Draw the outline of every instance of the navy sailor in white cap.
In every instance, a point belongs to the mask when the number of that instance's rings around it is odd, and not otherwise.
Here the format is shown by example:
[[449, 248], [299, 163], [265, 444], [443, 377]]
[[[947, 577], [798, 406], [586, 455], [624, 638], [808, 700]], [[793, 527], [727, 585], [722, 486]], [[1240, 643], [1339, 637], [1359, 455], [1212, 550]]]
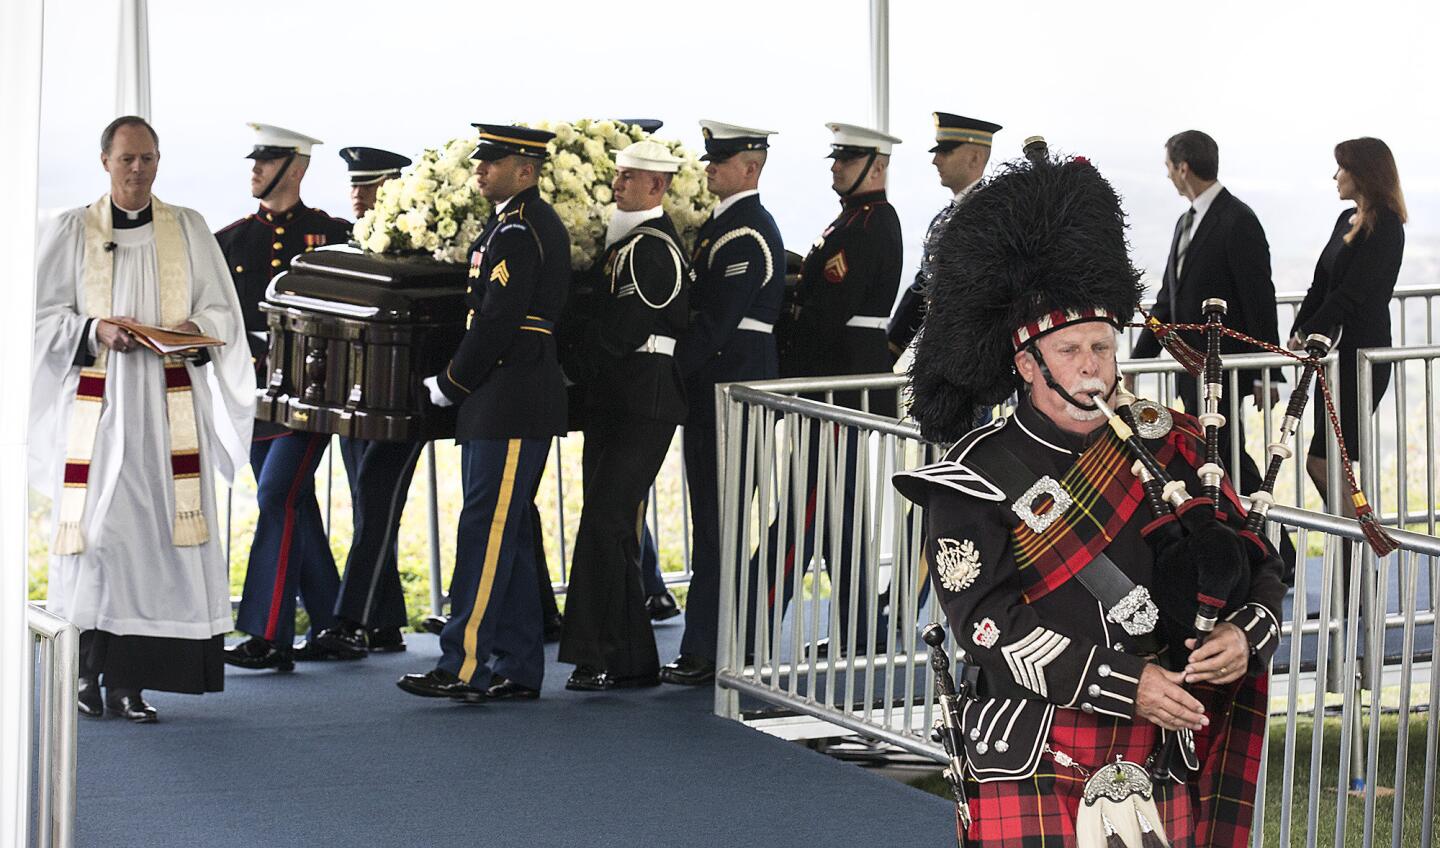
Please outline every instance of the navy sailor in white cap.
[[663, 682], [687, 685], [708, 684], [714, 677], [718, 630], [720, 547], [719, 481], [716, 454], [715, 386], [720, 383], [777, 378], [778, 362], [773, 331], [783, 301], [785, 254], [779, 230], [769, 212], [760, 203], [758, 185], [773, 132], [703, 119], [707, 185], [721, 200], [698, 234], [691, 265], [691, 326], [676, 346], [676, 360], [685, 379], [688, 402], [684, 447], [692, 517], [691, 565], [693, 574], [686, 609], [686, 626], [679, 657], [660, 671]]

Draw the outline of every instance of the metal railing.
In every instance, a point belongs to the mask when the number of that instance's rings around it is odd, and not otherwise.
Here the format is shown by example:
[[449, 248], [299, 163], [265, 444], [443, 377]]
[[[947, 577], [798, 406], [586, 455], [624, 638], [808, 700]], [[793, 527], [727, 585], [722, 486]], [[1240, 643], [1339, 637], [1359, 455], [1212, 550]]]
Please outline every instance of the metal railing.
[[73, 624], [34, 604], [27, 605], [27, 621], [34, 651], [34, 660], [30, 665], [30, 691], [36, 694], [37, 715], [27, 747], [33, 746], [37, 768], [37, 785], [32, 786], [34, 816], [33, 843], [42, 848], [70, 848], [74, 838], [77, 755], [76, 735], [78, 660], [78, 631]]
[[[897, 391], [904, 378], [884, 376], [780, 381], [721, 387], [716, 396], [722, 427], [722, 571], [716, 714], [763, 724], [784, 715], [814, 718], [818, 735], [859, 734], [941, 762], [945, 754], [929, 735], [935, 715], [933, 676], [918, 629], [941, 615], [920, 565], [920, 512], [889, 486], [891, 472], [930, 461], [939, 454], [910, 424], [797, 396], [855, 389]], [[1294, 484], [1271, 511], [1271, 537], [1292, 531], [1300, 560], [1278, 662], [1289, 668], [1270, 688], [1272, 715], [1285, 718], [1284, 744], [1271, 752], [1267, 734], [1265, 768], [1281, 770], [1280, 798], [1264, 799], [1265, 773], [1261, 775], [1253, 844], [1271, 841], [1343, 845], [1349, 816], [1361, 816], [1366, 845], [1432, 844], [1438, 724], [1430, 722], [1421, 758], [1409, 758], [1409, 714], [1440, 709], [1431, 663], [1440, 650], [1434, 615], [1440, 604], [1440, 538], [1396, 530], [1402, 551], [1379, 560], [1368, 554], [1355, 522], [1287, 504], [1319, 499], [1305, 490], [1304, 469], [1294, 467]], [[1166, 361], [1126, 362], [1122, 368], [1163, 393], [1179, 364]], [[1229, 398], [1238, 406], [1234, 374], [1242, 368], [1293, 367], [1283, 356], [1227, 356]], [[1393, 748], [1387, 743], [1381, 715], [1401, 716]], [[1363, 792], [1362, 810], [1352, 814], [1340, 800], [1353, 790]], [[1329, 491], [1340, 492], [1339, 463], [1330, 462]], [[1405, 811], [1418, 805], [1424, 812], [1420, 825], [1406, 824]], [[1395, 797], [1383, 798], [1381, 784], [1394, 779]], [[1402, 787], [1419, 775], [1419, 799]], [[1389, 813], [1390, 833], [1377, 833], [1385, 813]], [[1325, 367], [1333, 379], [1337, 366], [1333, 354]], [[1346, 571], [1359, 571], [1362, 580], [1344, 580]], [[1269, 410], [1250, 414], [1269, 423]], [[1252, 445], [1265, 438], [1252, 426]], [[1329, 807], [1337, 806], [1332, 834]], [[1314, 723], [1301, 735], [1302, 718]]]

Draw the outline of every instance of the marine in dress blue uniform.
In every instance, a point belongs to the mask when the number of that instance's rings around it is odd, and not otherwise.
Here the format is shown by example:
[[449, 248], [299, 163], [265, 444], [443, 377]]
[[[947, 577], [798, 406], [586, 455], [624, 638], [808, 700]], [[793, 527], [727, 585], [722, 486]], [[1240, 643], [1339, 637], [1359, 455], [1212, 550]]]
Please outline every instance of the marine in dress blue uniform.
[[778, 376], [778, 359], [773, 332], [784, 296], [784, 247], [775, 221], [759, 200], [758, 181], [771, 131], [701, 120], [709, 187], [721, 196], [721, 203], [699, 231], [691, 262], [691, 326], [677, 344], [676, 360], [685, 379], [688, 408], [684, 434], [684, 450], [692, 517], [691, 565], [693, 574], [686, 606], [686, 627], [678, 659], [662, 668], [661, 681], [695, 686], [713, 680], [718, 634], [720, 551], [719, 481], [716, 454], [715, 385], [726, 382], [771, 379]]
[[544, 670], [543, 640], [531, 504], [547, 459], [551, 439], [566, 432], [567, 398], [553, 331], [569, 290], [571, 273], [569, 236], [551, 206], [541, 199], [536, 184], [552, 133], [521, 127], [479, 124], [479, 143], [473, 156], [481, 193], [496, 203], [496, 210], [472, 247], [466, 332], [445, 370], [425, 381], [433, 403], [459, 406], [455, 438], [461, 447], [464, 500], [457, 530], [456, 562], [450, 585], [451, 615], [440, 635], [442, 655], [435, 670], [403, 677], [397, 684], [411, 694], [473, 701], [538, 697]]
[[[885, 340], [888, 317], [900, 285], [903, 251], [899, 217], [885, 195], [885, 178], [891, 152], [900, 139], [877, 130], [840, 123], [830, 123], [833, 188], [840, 197], [841, 211], [807, 253], [791, 310], [781, 321], [782, 376], [807, 377], [888, 373], [894, 363]], [[854, 475], [848, 475], [843, 487], [839, 551], [830, 551], [827, 543], [816, 544], [815, 516], [825, 505], [817, 503], [821, 428], [811, 428], [805, 507], [786, 522], [792, 533], [783, 551], [779, 544], [779, 519], [772, 523], [767, 538], [770, 574], [768, 602], [788, 603], [795, 586], [789, 576], [796, 567], [803, 569], [820, 553], [839, 558], [839, 577], [831, 599], [849, 599], [853, 572]], [[860, 392], [835, 392], [835, 404], [893, 417], [897, 412], [894, 392], [871, 392], [867, 400]], [[861, 442], [859, 430], [833, 428], [834, 439], [846, 438], [844, 461], [854, 468]], [[859, 586], [859, 631], [868, 633], [866, 590]], [[843, 639], [850, 618], [844, 611], [840, 616]], [[752, 574], [758, 574], [759, 555], [751, 561]], [[864, 551], [860, 552], [860, 576], [864, 575]]]
[[[243, 594], [237, 617], [237, 628], [252, 638], [225, 650], [226, 663], [246, 668], [292, 669], [295, 605], [297, 592], [316, 630], [331, 626], [339, 579], [323, 528], [313, 478], [329, 438], [323, 434], [295, 432], [269, 422], [256, 422], [250, 462], [257, 480], [259, 515], [251, 547]], [[317, 139], [272, 125], [250, 124], [257, 136], [252, 151], [252, 194], [261, 201], [258, 210], [215, 234], [232, 272], [257, 368], [257, 385], [264, 385], [268, 340], [267, 325], [259, 305], [272, 278], [286, 267], [295, 255], [329, 244], [344, 244], [350, 239], [351, 223], [304, 205], [299, 198], [300, 183]]]

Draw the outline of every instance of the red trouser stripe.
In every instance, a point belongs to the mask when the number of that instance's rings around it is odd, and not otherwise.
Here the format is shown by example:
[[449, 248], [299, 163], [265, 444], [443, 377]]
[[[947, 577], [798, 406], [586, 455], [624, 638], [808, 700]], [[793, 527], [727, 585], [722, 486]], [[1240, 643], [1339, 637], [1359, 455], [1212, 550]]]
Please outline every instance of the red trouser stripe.
[[315, 450], [324, 440], [311, 437], [303, 459], [287, 493], [284, 522], [272, 599], [266, 625], [264, 639], [274, 640], [281, 608], [285, 593], [286, 578], [296, 514], [295, 504]]
[[[804, 525], [801, 530], [787, 547], [782, 578], [783, 581], [788, 581], [794, 565], [797, 543], [802, 543], [808, 535], [812, 527], [816, 506], [816, 490], [813, 486], [808, 492]], [[777, 585], [783, 585], [783, 582], [770, 585], [769, 590], [768, 604], [773, 607]]]

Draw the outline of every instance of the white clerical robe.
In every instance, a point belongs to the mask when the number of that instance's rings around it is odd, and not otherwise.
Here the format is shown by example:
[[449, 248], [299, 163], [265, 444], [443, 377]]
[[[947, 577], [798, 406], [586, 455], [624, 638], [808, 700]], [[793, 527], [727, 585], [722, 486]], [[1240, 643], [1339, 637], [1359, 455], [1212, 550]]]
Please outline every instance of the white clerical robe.
[[[175, 508], [162, 358], [145, 349], [109, 354], [104, 397], [89, 474], [89, 488], [82, 520], [85, 548], [78, 556], [50, 556], [48, 608], [85, 630], [96, 629], [119, 635], [206, 639], [232, 630], [227, 562], [224, 553], [225, 528], [216, 511], [216, 471], [228, 483], [247, 461], [255, 401], [254, 373], [239, 304], [222, 253], [200, 213], [173, 206], [189, 258], [191, 319], [203, 333], [224, 341], [224, 347], [210, 349], [210, 364], [186, 366], [192, 383], [199, 443], [202, 505], [210, 540], [197, 546], [176, 546], [172, 541]], [[87, 312], [82, 281], [86, 209], [65, 211], [42, 236], [37, 272], [36, 328], [29, 432], [30, 484], [60, 501], [67, 439], [80, 370], [73, 362], [85, 338]], [[112, 304], [99, 310], [101, 316], [124, 315], [148, 324], [160, 324], [160, 296], [154, 224], [114, 231]]]

